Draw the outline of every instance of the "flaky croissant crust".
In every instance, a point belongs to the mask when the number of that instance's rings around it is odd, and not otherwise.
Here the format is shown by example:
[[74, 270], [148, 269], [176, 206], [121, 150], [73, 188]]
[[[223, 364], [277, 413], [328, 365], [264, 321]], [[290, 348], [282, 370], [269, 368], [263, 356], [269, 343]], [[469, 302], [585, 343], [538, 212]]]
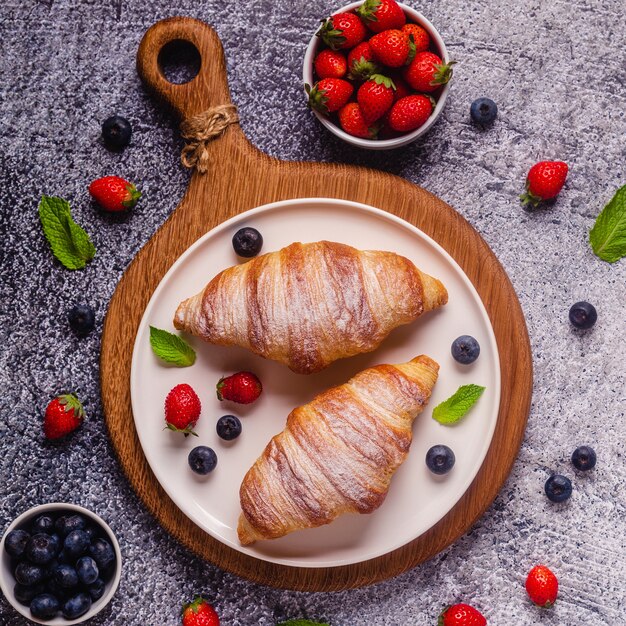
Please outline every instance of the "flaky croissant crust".
[[259, 540], [278, 538], [296, 530], [327, 524], [343, 513], [370, 513], [380, 506], [385, 499], [392, 476], [407, 456], [412, 438], [412, 422], [428, 401], [438, 375], [439, 364], [423, 354], [406, 363], [397, 365], [379, 365], [362, 371], [345, 384], [328, 390], [289, 414], [285, 430], [273, 438], [244, 478], [240, 490], [241, 514], [238, 526], [238, 536], [243, 546]]
[[179, 305], [173, 322], [176, 328], [198, 336], [213, 344], [242, 346], [261, 356], [284, 363], [295, 372], [307, 374], [319, 371], [336, 360], [376, 349], [393, 328], [414, 321], [420, 314], [447, 303], [447, 291], [439, 281], [418, 270], [410, 260], [391, 252], [361, 251], [340, 243], [321, 241], [307, 244], [294, 243], [276, 252], [269, 253], [223, 271], [210, 281], [203, 291]]

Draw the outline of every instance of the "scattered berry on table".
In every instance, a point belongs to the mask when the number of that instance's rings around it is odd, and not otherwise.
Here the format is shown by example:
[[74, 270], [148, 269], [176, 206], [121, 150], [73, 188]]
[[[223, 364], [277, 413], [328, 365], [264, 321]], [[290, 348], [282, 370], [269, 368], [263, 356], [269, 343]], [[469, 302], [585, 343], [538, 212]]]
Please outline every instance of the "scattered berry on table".
[[369, 125], [381, 118], [391, 107], [394, 101], [394, 95], [395, 85], [391, 79], [380, 74], [374, 74], [367, 81], [362, 84], [357, 93], [357, 100], [362, 112], [365, 122]]
[[126, 211], [134, 208], [141, 196], [135, 185], [118, 176], [106, 176], [92, 182], [89, 187], [89, 192], [99, 206], [104, 210], [108, 212], [117, 212]]
[[14, 574], [16, 581], [20, 584], [26, 586], [33, 586], [43, 581], [46, 576], [46, 569], [42, 566], [23, 561], [17, 564]]
[[595, 325], [597, 318], [597, 312], [594, 306], [588, 302], [584, 301], [580, 301], [572, 305], [569, 311], [569, 319], [572, 325], [579, 329], [588, 329]]
[[341, 128], [347, 133], [353, 136], [368, 139], [375, 139], [380, 128], [376, 125], [368, 126], [363, 117], [363, 114], [359, 105], [357, 102], [350, 102], [341, 109], [338, 116]]
[[367, 80], [372, 74], [380, 73], [380, 66], [375, 62], [373, 53], [370, 45], [368, 41], [364, 41], [349, 51], [347, 62], [348, 62], [348, 79], [360, 81]]
[[320, 80], [312, 87], [306, 83], [305, 88], [308, 95], [308, 103], [311, 108], [323, 114], [331, 113], [339, 110], [348, 102], [353, 93], [354, 88], [348, 81], [337, 78], [326, 78]]
[[470, 115], [473, 122], [479, 125], [485, 126], [492, 123], [496, 119], [498, 110], [496, 103], [491, 99], [483, 97], [484, 98], [479, 98], [473, 101], [470, 107]]
[[219, 437], [228, 441], [235, 439], [242, 433], [242, 425], [240, 420], [235, 415], [225, 415], [220, 417], [216, 425], [216, 430]]
[[554, 605], [558, 594], [558, 580], [552, 571], [547, 567], [543, 565], [537, 565], [531, 569], [527, 577], [525, 585], [528, 594], [531, 600], [537, 605], [544, 608], [549, 608]]
[[50, 535], [43, 533], [37, 533], [31, 537], [26, 547], [26, 558], [32, 563], [41, 565], [46, 564], [53, 560], [58, 551], [58, 546], [56, 541]]
[[64, 538], [73, 531], [78, 530], [83, 530], [86, 525], [85, 519], [80, 514], [70, 514], [66, 515], [63, 515], [58, 518], [55, 523], [55, 530]]
[[82, 529], [72, 530], [65, 538], [64, 543], [64, 550], [65, 554], [70, 560], [75, 559], [85, 552], [90, 543], [89, 535]]
[[391, 109], [388, 118], [389, 127], [395, 131], [406, 132], [415, 130], [423, 125], [428, 119], [432, 113], [434, 108], [432, 99], [430, 97], [420, 94], [406, 96], [394, 103]]
[[426, 51], [430, 45], [430, 37], [425, 29], [419, 25], [414, 23], [408, 23], [401, 27], [401, 31], [408, 37], [413, 36], [413, 43], [415, 47], [415, 53]]
[[369, 41], [372, 52], [376, 61], [390, 68], [398, 68], [404, 66], [409, 58], [410, 48], [409, 40], [402, 31], [395, 29], [393, 30], [386, 30], [373, 36]]
[[329, 49], [323, 49], [316, 57], [314, 61], [314, 69], [319, 79], [326, 78], [342, 78], [347, 74], [348, 64], [346, 57], [341, 52]]
[[455, 463], [455, 456], [453, 451], [446, 445], [435, 445], [428, 450], [426, 456], [426, 464], [429, 470], [435, 474], [440, 475], [448, 473], [453, 467]]
[[562, 502], [568, 499], [572, 493], [572, 485], [570, 480], [566, 477], [558, 474], [554, 474], [548, 478], [545, 484], [545, 491], [547, 498], [553, 502]]
[[445, 608], [439, 617], [438, 622], [438, 626], [486, 626], [487, 622], [486, 618], [476, 609], [469, 604], [460, 603]]
[[213, 471], [217, 464], [217, 456], [214, 450], [207, 446], [197, 446], [191, 450], [188, 456], [188, 464], [193, 472], [200, 475], [205, 475]]
[[198, 436], [193, 430], [200, 416], [201, 410], [201, 405], [200, 400], [191, 386], [184, 383], [176, 386], [168, 393], [164, 404], [166, 427], [171, 430], [184, 433], [186, 437], [190, 434]]
[[235, 252], [238, 256], [246, 258], [251, 258], [259, 254], [263, 245], [263, 238], [261, 234], [257, 229], [250, 227], [243, 227], [234, 234], [232, 240], [232, 244]]
[[45, 435], [47, 439], [59, 439], [69, 434], [77, 429], [83, 422], [85, 418], [85, 413], [82, 404], [74, 394], [66, 394], [54, 398], [48, 405], [45, 412], [43, 426]]
[[65, 618], [70, 619], [76, 619], [88, 612], [91, 607], [92, 601], [91, 596], [85, 592], [81, 592], [70, 598], [63, 604], [62, 611]]
[[91, 585], [98, 579], [99, 571], [96, 563], [94, 559], [88, 556], [83, 556], [76, 561], [76, 570], [80, 583], [86, 585]]
[[32, 525], [32, 533], [53, 533], [54, 529], [54, 518], [51, 516], [46, 514], [42, 514], [35, 519]]
[[526, 191], [520, 197], [523, 205], [530, 204], [535, 207], [539, 205], [543, 201], [550, 200], [554, 198], [558, 195], [565, 184], [568, 172], [568, 166], [565, 162], [559, 161], [542, 161], [532, 166], [528, 173], [526, 183]]
[[16, 529], [8, 533], [5, 540], [5, 550], [12, 558], [21, 558], [24, 554], [28, 543], [30, 539], [30, 534], [24, 530]]
[[480, 346], [478, 342], [474, 337], [467, 335], [463, 335], [455, 339], [451, 346], [451, 352], [454, 359], [461, 364], [470, 364], [477, 360], [480, 353]]
[[248, 404], [254, 402], [260, 395], [262, 391], [262, 386], [261, 382], [256, 375], [251, 372], [243, 371], [234, 374], [230, 376], [221, 378], [218, 382], [216, 388], [218, 400], [228, 400], [242, 404]]
[[576, 448], [572, 455], [571, 460], [574, 467], [580, 471], [589, 471], [595, 467], [597, 459], [594, 449], [589, 446], [584, 445]]
[[97, 578], [92, 584], [88, 586], [88, 591], [93, 601], [95, 601], [102, 597], [104, 593], [105, 589], [105, 584], [102, 578]]
[[44, 593], [34, 597], [30, 604], [30, 610], [33, 616], [39, 619], [45, 620], [54, 617], [60, 608], [60, 603], [54, 595], [48, 593]]
[[403, 76], [412, 89], [418, 91], [427, 93], [432, 92], [448, 82], [452, 78], [454, 61], [445, 64], [439, 56], [429, 51], [424, 51], [416, 54], [413, 60], [403, 72]]
[[102, 125], [102, 136], [105, 144], [108, 148], [116, 150], [122, 149], [130, 143], [132, 128], [130, 122], [126, 119], [118, 115], [107, 118]]
[[392, 29], [401, 29], [405, 24], [406, 18], [403, 10], [395, 0], [366, 0], [356, 11], [357, 15], [362, 18], [368, 28], [375, 33], [379, 33], [385, 30]]
[[85, 335], [92, 331], [95, 325], [95, 311], [88, 305], [76, 305], [68, 312], [68, 319], [70, 326], [74, 332], [80, 335]]
[[200, 596], [196, 596], [193, 601], [183, 605], [182, 616], [182, 626], [219, 626], [220, 622], [219, 617], [213, 607], [205, 600]]
[[88, 553], [96, 563], [98, 568], [101, 573], [104, 572], [105, 574], [110, 571], [116, 560], [115, 552], [111, 544], [106, 540], [102, 538], [98, 538], [91, 543], [88, 549]]
[[54, 580], [61, 588], [70, 589], [76, 587], [79, 582], [78, 575], [75, 568], [68, 564], [58, 564], [53, 571], [53, 576]]
[[322, 21], [322, 25], [316, 34], [330, 48], [334, 50], [341, 49], [350, 49], [354, 47], [365, 39], [367, 31], [359, 17], [353, 13], [340, 13]]

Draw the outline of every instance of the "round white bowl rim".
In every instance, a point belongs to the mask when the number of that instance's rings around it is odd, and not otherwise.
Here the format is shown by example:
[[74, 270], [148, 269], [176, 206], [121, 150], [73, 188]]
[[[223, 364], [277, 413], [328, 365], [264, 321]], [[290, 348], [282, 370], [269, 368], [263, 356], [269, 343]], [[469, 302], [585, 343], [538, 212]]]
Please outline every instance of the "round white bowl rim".
[[[402, 147], [411, 143], [427, 132], [440, 116], [447, 100], [450, 84], [446, 83], [444, 87], [434, 110], [426, 123], [417, 129], [400, 137], [387, 139], [375, 140], [356, 137], [347, 133], [326, 116], [313, 109], [314, 116], [331, 132], [344, 141], [358, 147], [375, 150], [382, 150]], [[438, 31], [430, 21], [420, 12], [402, 3], [398, 3], [403, 10], [416, 22], [425, 27], [439, 49], [444, 63], [448, 63], [450, 59], [443, 39]], [[303, 84], [314, 84], [313, 71], [313, 61], [314, 51], [317, 46], [319, 39], [314, 33], [309, 42], [305, 54], [303, 66]], [[347, 5], [336, 11], [333, 15], [350, 11], [363, 4], [363, 0], [358, 0]]]
[[15, 600], [13, 590], [14, 580], [7, 580], [5, 576], [4, 567], [0, 567], [0, 587], [8, 603], [20, 614], [35, 623], [53, 626], [70, 626], [82, 623], [92, 618], [107, 606], [117, 590], [121, 577], [122, 558], [117, 538], [107, 523], [96, 513], [79, 505], [71, 503], [54, 502], [35, 506], [25, 511], [15, 518], [7, 527], [0, 541], [0, 562], [4, 563], [8, 556], [4, 548], [5, 540], [8, 533], [22, 525], [30, 519], [46, 512], [59, 511], [70, 511], [83, 514], [99, 524], [109, 537], [116, 556], [116, 570], [113, 578], [107, 585], [108, 589], [102, 597], [93, 603], [89, 611], [82, 616], [74, 620], [69, 620], [62, 617], [58, 617], [44, 621], [33, 617], [26, 605], [22, 605]]

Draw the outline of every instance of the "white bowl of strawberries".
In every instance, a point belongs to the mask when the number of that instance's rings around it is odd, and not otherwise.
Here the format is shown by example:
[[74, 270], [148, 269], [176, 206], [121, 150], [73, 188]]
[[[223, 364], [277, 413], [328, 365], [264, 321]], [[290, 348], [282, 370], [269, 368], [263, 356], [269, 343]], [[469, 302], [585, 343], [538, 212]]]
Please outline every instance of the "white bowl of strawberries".
[[409, 144], [429, 130], [441, 113], [448, 95], [453, 62], [449, 58], [444, 42], [436, 29], [421, 13], [394, 0], [361, 0], [348, 5], [327, 19], [312, 37], [304, 58], [303, 79], [309, 105], [320, 122], [336, 136], [353, 145], [369, 149], [393, 149]]

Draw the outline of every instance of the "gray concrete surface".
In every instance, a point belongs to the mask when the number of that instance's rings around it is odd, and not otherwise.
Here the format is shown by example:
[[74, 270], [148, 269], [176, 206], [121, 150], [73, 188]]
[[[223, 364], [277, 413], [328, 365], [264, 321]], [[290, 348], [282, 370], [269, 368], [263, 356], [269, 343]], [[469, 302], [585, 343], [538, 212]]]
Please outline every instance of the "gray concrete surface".
[[[166, 626], [178, 624], [181, 600], [201, 591], [213, 600], [225, 626], [273, 625], [281, 619], [300, 616], [327, 620], [334, 626], [430, 626], [444, 603], [464, 600], [479, 606], [493, 626], [620, 626], [626, 623], [626, 471], [624, 465], [626, 260], [611, 266], [593, 256], [586, 239], [595, 216], [625, 179], [626, 93], [626, 25], [620, 0], [435, 2], [427, 0], [416, 6], [439, 27], [458, 65], [446, 113], [424, 140], [393, 154], [359, 152], [345, 147], [318, 124], [302, 103], [300, 77], [304, 47], [319, 18], [341, 5], [326, 0], [223, 2], [211, 0], [3, 0], [0, 9], [0, 231], [2, 235], [0, 361], [0, 529], [33, 504], [52, 500], [77, 501], [109, 519], [126, 556], [121, 587], [108, 612], [92, 621], [93, 625]], [[365, 589], [335, 594], [308, 594], [279, 591], [246, 582], [192, 556], [158, 526], [129, 487], [112, 452], [103, 422], [98, 381], [99, 329], [110, 297], [127, 264], [178, 203], [190, 176], [177, 161], [181, 143], [172, 120], [144, 92], [135, 73], [134, 56], [143, 31], [158, 19], [176, 14], [192, 15], [212, 23], [224, 41], [233, 100], [239, 107], [243, 129], [257, 146], [277, 158], [361, 163], [395, 172], [433, 191], [453, 205], [481, 232], [509, 272], [526, 314], [534, 353], [535, 393], [526, 438], [510, 477], [493, 505], [467, 535], [430, 562], [395, 579]], [[40, 231], [35, 208], [41, 193], [62, 195], [71, 201], [75, 217], [92, 235], [99, 253], [86, 271], [71, 273], [54, 264]], [[554, 207], [531, 214], [522, 211], [517, 198], [529, 166], [540, 158], [561, 158], [571, 165], [569, 183]], [[139, 182], [145, 197], [128, 220], [108, 220], [92, 209], [87, 192], [87, 182], [110, 171]], [[41, 438], [41, 417], [49, 397], [73, 389], [85, 400], [90, 419], [68, 445], [48, 445]], [[535, 562], [549, 563], [561, 580], [561, 595], [554, 610], [542, 612], [529, 605], [523, 586], [525, 574]], [[132, 145], [120, 155], [107, 152], [98, 141], [100, 121], [114, 112], [128, 116], [135, 129]], [[67, 331], [66, 310], [79, 300], [97, 308], [98, 331], [80, 341]], [[469, 102], [485, 94], [498, 102], [501, 114], [493, 130], [479, 131], [469, 123]], [[573, 477], [575, 491], [570, 503], [551, 505], [541, 493], [546, 476], [557, 469]], [[567, 321], [568, 306], [581, 298], [594, 302], [600, 315], [596, 328], [585, 334], [574, 333]], [[575, 475], [567, 458], [582, 443], [596, 447], [599, 466], [590, 476]], [[2, 598], [0, 625], [24, 626]]]

